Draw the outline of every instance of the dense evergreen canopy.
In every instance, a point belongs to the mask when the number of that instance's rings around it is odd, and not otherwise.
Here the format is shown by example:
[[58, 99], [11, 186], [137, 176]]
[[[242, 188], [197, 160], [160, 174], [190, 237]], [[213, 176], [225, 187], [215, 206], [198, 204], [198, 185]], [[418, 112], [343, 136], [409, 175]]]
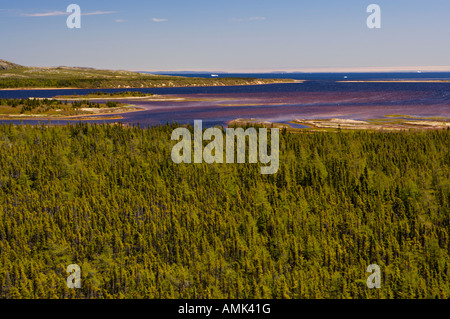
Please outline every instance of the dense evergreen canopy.
[[[0, 125], [0, 297], [8, 298], [450, 298], [450, 207], [450, 131], [406, 132], [357, 132], [280, 134], [280, 169], [276, 175], [260, 175], [259, 164], [174, 164], [171, 160], [171, 134], [174, 124], [148, 129], [115, 125], [78, 124], [52, 127]], [[66, 267], [76, 263], [82, 268], [82, 289], [68, 289]], [[382, 289], [368, 289], [366, 267], [378, 263], [382, 272]]]

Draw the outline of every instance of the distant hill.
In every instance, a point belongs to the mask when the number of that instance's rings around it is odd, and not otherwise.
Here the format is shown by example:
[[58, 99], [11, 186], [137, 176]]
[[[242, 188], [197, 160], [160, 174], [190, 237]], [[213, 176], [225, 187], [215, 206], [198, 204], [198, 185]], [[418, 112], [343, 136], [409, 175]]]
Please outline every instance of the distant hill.
[[217, 74], [228, 74], [228, 72], [220, 71], [157, 71], [153, 72], [143, 71], [139, 71], [142, 73], [152, 74], [179, 75], [194, 75]]
[[4, 60], [1, 60], [0, 58], [0, 70], [10, 70], [18, 68], [23, 68], [23, 66]]
[[254, 85], [287, 82], [292, 82], [289, 80], [259, 79], [225, 78], [218, 79], [202, 78], [190, 78], [177, 76], [148, 74], [128, 71], [105, 70], [83, 67], [29, 67], [23, 66], [4, 60], [0, 60], [0, 88], [4, 89], [19, 88], [89, 88], [96, 89], [119, 88], [138, 88], [171, 87], [206, 86]]

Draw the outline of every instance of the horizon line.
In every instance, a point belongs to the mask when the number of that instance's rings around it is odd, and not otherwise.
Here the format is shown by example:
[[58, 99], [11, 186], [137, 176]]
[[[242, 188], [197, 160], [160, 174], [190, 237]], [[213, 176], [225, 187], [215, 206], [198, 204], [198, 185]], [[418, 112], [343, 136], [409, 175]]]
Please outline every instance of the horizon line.
[[[142, 68], [132, 68], [128, 69], [124, 68], [113, 68], [89, 66], [73, 65], [41, 66], [34, 66], [19, 64], [20, 65], [28, 67], [45, 68], [69, 67], [78, 68], [90, 68], [102, 70], [131, 71], [129, 72], [169, 72], [173, 73], [177, 72], [182, 73], [190, 72], [201, 73], [209, 73], [213, 74], [218, 73], [386, 73], [397, 72], [401, 73], [406, 72], [450, 72], [450, 65], [404, 66], [350, 67], [310, 67], [288, 68], [247, 68], [226, 69], [212, 68], [208, 69], [192, 68], [173, 68], [175, 69], [161, 68], [150, 69]], [[9, 60], [0, 59], [5, 62], [16, 63]]]
[[183, 73], [187, 72], [210, 73], [386, 73], [397, 72], [401, 73], [408, 72], [450, 72], [450, 65], [448, 66], [419, 66], [397, 67], [319, 67], [283, 69], [234, 69], [228, 70], [206, 69], [192, 69], [188, 68], [182, 69], [135, 69], [129, 71], [140, 72], [179, 72]]

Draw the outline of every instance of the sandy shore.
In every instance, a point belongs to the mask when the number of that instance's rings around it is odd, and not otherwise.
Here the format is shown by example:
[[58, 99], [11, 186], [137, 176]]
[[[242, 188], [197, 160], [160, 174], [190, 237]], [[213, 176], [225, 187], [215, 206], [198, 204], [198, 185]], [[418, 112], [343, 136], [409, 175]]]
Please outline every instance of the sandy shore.
[[169, 86], [165, 84], [159, 86], [145, 87], [114, 87], [106, 88], [108, 87], [100, 88], [76, 88], [72, 87], [66, 88], [54, 88], [50, 87], [44, 88], [36, 87], [38, 88], [31, 88], [27, 87], [23, 88], [1, 88], [0, 91], [7, 91], [30, 90], [100, 90], [119, 89], [123, 90], [134, 89], [144, 89], [167, 88], [175, 88], [200, 87], [223, 86], [245, 86], [262, 85], [283, 84], [302, 83], [306, 81], [306, 80], [285, 79], [281, 80], [271, 79], [263, 79], [266, 80], [273, 80], [270, 82], [265, 82], [256, 78], [255, 81], [250, 83], [229, 85], [223, 84], [212, 83], [209, 85], [187, 85]]
[[333, 129], [367, 130], [387, 130], [392, 131], [415, 129], [445, 129], [450, 127], [450, 121], [432, 120], [419, 120], [415, 121], [407, 120], [403, 120], [381, 119], [364, 121], [348, 119], [295, 119], [292, 123], [308, 126], [312, 128]]
[[27, 90], [25, 91], [32, 90], [72, 90], [85, 89], [83, 88], [5, 88], [1, 88], [0, 91], [14, 91]]
[[79, 110], [86, 112], [91, 112], [91, 113], [72, 115], [63, 116], [57, 115], [33, 114], [5, 115], [0, 115], [0, 120], [34, 120], [38, 119], [47, 120], [68, 120], [75, 119], [92, 120], [119, 119], [124, 118], [119, 115], [134, 112], [145, 111], [145, 108], [142, 108], [135, 105], [129, 105], [116, 108], [82, 108]]
[[[146, 96], [144, 97], [106, 97], [92, 98], [88, 97], [82, 98], [56, 97], [52, 98], [52, 99], [60, 101], [66, 101], [64, 100], [73, 101], [91, 101], [120, 100], [132, 100], [153, 101], [183, 101], [186, 99], [182, 98], [171, 98], [159, 96], [151, 97], [153, 96]], [[37, 99], [44, 100], [44, 98], [43, 98], [39, 98]]]
[[380, 119], [363, 121], [350, 119], [339, 119], [335, 118], [329, 119], [296, 119], [287, 123], [298, 124], [309, 127], [305, 129], [292, 127], [288, 124], [272, 122], [267, 120], [255, 119], [247, 119], [239, 118], [228, 122], [229, 127], [235, 126], [258, 125], [270, 128], [286, 128], [290, 131], [332, 130], [334, 131], [339, 129], [346, 130], [361, 130], [384, 131], [397, 131], [414, 129], [415, 130], [442, 129], [450, 128], [450, 121], [434, 120], [419, 120], [415, 121], [407, 120], [400, 120]]

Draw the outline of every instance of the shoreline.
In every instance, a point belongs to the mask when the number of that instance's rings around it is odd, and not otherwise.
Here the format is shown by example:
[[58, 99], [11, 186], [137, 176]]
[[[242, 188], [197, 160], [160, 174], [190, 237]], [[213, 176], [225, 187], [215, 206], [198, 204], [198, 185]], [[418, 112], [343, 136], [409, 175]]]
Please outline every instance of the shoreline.
[[[294, 119], [283, 123], [273, 122], [269, 120], [249, 118], [248, 119], [238, 118], [227, 123], [228, 127], [233, 126], [237, 126], [256, 125], [268, 128], [285, 128], [291, 132], [336, 132], [340, 130], [347, 131], [357, 130], [370, 131], [384, 131], [388, 132], [414, 130], [414, 131], [433, 130], [443, 130], [450, 129], [450, 119], [442, 120], [435, 120], [424, 118], [407, 119], [403, 120], [393, 119], [381, 119], [359, 120], [338, 118], [318, 119]], [[301, 128], [292, 127], [291, 124], [296, 125], [302, 125], [307, 127]]]
[[[228, 85], [224, 85], [220, 84], [216, 85], [191, 85], [171, 86], [163, 85], [159, 86], [145, 87], [119, 87], [87, 88], [79, 88], [51, 87], [41, 88], [43, 87], [29, 88], [31, 87], [17, 88], [0, 88], [0, 91], [17, 91], [40, 90], [118, 90], [141, 89], [148, 89], [171, 88], [187, 88], [216, 87], [228, 87], [251, 86], [267, 85], [278, 84], [284, 84], [303, 83], [308, 80], [287, 79], [283, 80], [275, 80], [269, 83], [264, 83], [264, 81], [260, 79], [255, 79], [255, 83], [251, 83]], [[266, 80], [271, 80], [270, 78]]]
[[0, 91], [19, 91], [44, 90], [74, 90], [83, 89], [81, 88], [5, 88], [1, 88]]
[[[90, 108], [89, 110], [93, 111], [93, 113], [81, 114], [74, 115], [58, 116], [34, 114], [11, 116], [12, 117], [0, 115], [0, 120], [58, 120], [65, 120], [78, 119], [82, 118], [84, 120], [119, 119], [124, 118], [119, 115], [143, 111], [147, 109], [134, 105], [128, 105], [119, 108], [121, 109], [112, 110], [111, 112], [102, 112], [102, 110], [111, 110], [107, 108]], [[113, 118], [108, 118], [109, 114]]]
[[[154, 95], [156, 96], [134, 97], [114, 97], [94, 98], [88, 97], [84, 98], [80, 98], [60, 97], [54, 97], [50, 99], [52, 99], [60, 101], [91, 101], [122, 100], [132, 100], [153, 101], [157, 101], [155, 102], [164, 101], [183, 101], [186, 99], [180, 98], [164, 98], [160, 95], [158, 96]], [[44, 100], [44, 98], [38, 98], [36, 99]]]

